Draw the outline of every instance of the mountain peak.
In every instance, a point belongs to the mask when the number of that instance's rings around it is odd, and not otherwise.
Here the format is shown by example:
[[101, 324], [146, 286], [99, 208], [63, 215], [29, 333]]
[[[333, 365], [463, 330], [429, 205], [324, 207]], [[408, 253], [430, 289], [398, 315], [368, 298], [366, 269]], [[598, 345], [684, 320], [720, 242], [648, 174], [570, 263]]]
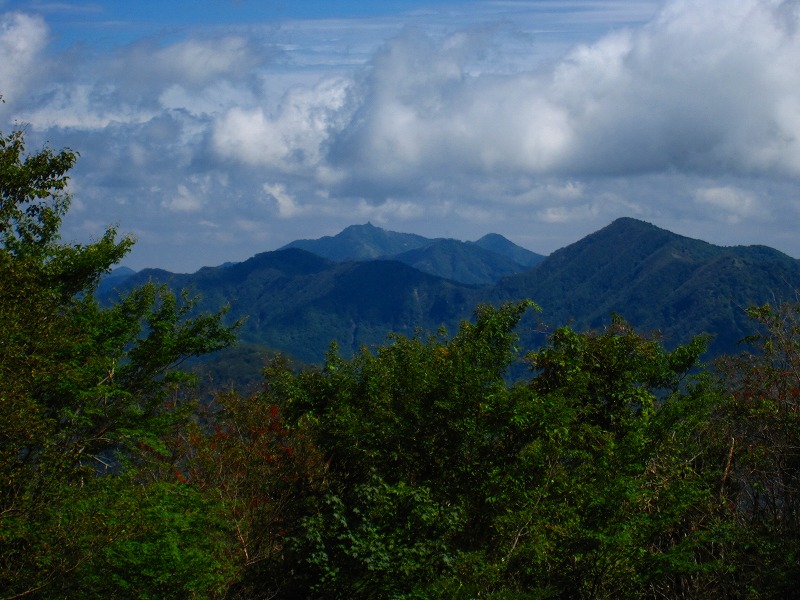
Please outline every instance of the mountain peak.
[[336, 261], [373, 259], [394, 255], [430, 244], [432, 240], [418, 235], [388, 231], [369, 223], [359, 225], [351, 225], [334, 236], [327, 236], [314, 240], [296, 240], [280, 249], [300, 248]]
[[542, 261], [544, 256], [532, 252], [515, 244], [503, 236], [496, 233], [489, 233], [473, 243], [475, 245], [489, 251], [505, 256], [526, 267], [530, 267]]
[[589, 245], [593, 248], [603, 247], [609, 256], [634, 253], [644, 250], [639, 245], [653, 249], [675, 241], [687, 238], [656, 226], [650, 223], [629, 217], [622, 217], [615, 220], [605, 227], [558, 251], [553, 255], [566, 253], [571, 254]]
[[366, 224], [354, 224], [347, 227], [334, 237], [343, 235], [347, 233], [360, 232], [381, 232], [385, 231], [385, 230], [372, 224], [369, 220]]
[[598, 233], [605, 230], [619, 230], [621, 229], [631, 231], [649, 232], [658, 231], [666, 231], [648, 222], [630, 217], [619, 217], [603, 228], [598, 231]]

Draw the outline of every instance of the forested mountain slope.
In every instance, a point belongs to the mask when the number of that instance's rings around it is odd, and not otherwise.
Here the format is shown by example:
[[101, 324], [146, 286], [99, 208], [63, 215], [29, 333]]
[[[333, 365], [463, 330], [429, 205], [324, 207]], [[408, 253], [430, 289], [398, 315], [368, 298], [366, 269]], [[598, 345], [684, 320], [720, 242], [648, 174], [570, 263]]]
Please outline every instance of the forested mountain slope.
[[329, 259], [339, 261], [383, 258], [429, 245], [433, 240], [420, 235], [388, 231], [368, 223], [363, 225], [355, 225], [348, 227], [335, 236], [327, 236], [317, 239], [306, 239], [296, 240], [279, 249], [299, 248]]
[[470, 243], [482, 248], [507, 257], [524, 266], [531, 267], [545, 259], [545, 256], [530, 251], [515, 244], [501, 235], [492, 233], [484, 236], [478, 240]]
[[462, 283], [473, 284], [493, 284], [503, 277], [526, 271], [526, 266], [502, 254], [484, 248], [474, 243], [466, 243], [450, 239], [441, 239], [433, 242], [429, 245], [396, 255], [394, 259], [409, 265], [423, 272]]
[[345, 353], [357, 352], [361, 345], [380, 344], [389, 332], [412, 334], [418, 329], [434, 331], [442, 324], [455, 328], [459, 316], [468, 315], [482, 297], [479, 289], [428, 275], [400, 262], [383, 260], [336, 263], [299, 249], [287, 249], [261, 254], [231, 267], [205, 268], [192, 275], [177, 275], [158, 270], [144, 270], [125, 281], [125, 289], [152, 280], [166, 283], [175, 289], [187, 289], [203, 295], [199, 308], [229, 304], [228, 320], [245, 319], [239, 334], [244, 341], [265, 345], [285, 352], [302, 361], [320, 362], [332, 341], [336, 341]]
[[[478, 303], [500, 303], [529, 297], [542, 307], [542, 313], [525, 318], [519, 330], [525, 344], [536, 345], [542, 340], [542, 321], [550, 330], [570, 321], [577, 328], [600, 328], [615, 312], [641, 330], [659, 330], [670, 347], [703, 332], [714, 334], [711, 354], [736, 350], [736, 342], [753, 330], [744, 310], [751, 305], [795, 299], [795, 290], [800, 288], [800, 262], [766, 246], [722, 247], [684, 237], [634, 219], [621, 218], [601, 230], [559, 250], [527, 270], [501, 279], [497, 284], [469, 285], [455, 280], [469, 275], [468, 271], [450, 279], [434, 276], [399, 261], [437, 263], [428, 270], [441, 272], [455, 269], [464, 243], [444, 239], [399, 255], [396, 260], [333, 261], [297, 248], [262, 253], [237, 265], [203, 269], [191, 275], [177, 275], [158, 270], [145, 270], [123, 282], [125, 288], [151, 279], [168, 283], [175, 289], [187, 288], [203, 294], [202, 308], [230, 304], [229, 319], [246, 318], [241, 331], [242, 340], [279, 349], [303, 361], [320, 362], [331, 341], [336, 340], [345, 353], [380, 343], [389, 332], [436, 331], [442, 324], [452, 331], [460, 319], [468, 318]], [[363, 252], [363, 232], [385, 241], [388, 233], [371, 226], [361, 226], [349, 232], [362, 241], [349, 254]], [[337, 253], [347, 256], [343, 237]], [[377, 252], [388, 249], [381, 241]], [[475, 278], [482, 277], [475, 263]]]
[[490, 297], [494, 302], [519, 297], [531, 297], [543, 308], [542, 320], [556, 327], [570, 320], [577, 328], [596, 328], [607, 322], [611, 313], [618, 313], [639, 329], [663, 331], [667, 344], [679, 343], [698, 333], [707, 332], [716, 336], [710, 349], [715, 353], [735, 350], [736, 342], [753, 330], [744, 310], [750, 305], [794, 299], [796, 290], [800, 288], [800, 262], [775, 250], [761, 246], [720, 247], [678, 235], [635, 219], [621, 218], [603, 229], [554, 253], [532, 270], [505, 279], [492, 290]]

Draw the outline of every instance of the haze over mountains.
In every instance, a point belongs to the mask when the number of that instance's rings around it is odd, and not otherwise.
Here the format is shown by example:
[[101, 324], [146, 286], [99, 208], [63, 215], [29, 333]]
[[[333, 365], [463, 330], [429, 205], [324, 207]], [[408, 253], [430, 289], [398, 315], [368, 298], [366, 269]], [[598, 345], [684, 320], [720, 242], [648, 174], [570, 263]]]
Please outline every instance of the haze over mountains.
[[545, 258], [526, 250], [493, 233], [473, 242], [429, 238], [383, 230], [370, 224], [349, 227], [337, 235], [316, 240], [298, 240], [281, 249], [259, 254], [239, 264], [204, 268], [192, 274], [175, 274], [153, 268], [104, 282], [102, 293], [113, 298], [109, 283], [121, 291], [149, 280], [164, 282], [177, 289], [186, 288], [202, 293], [201, 309], [212, 310], [228, 303], [230, 319], [246, 318], [240, 334], [243, 342], [282, 351], [305, 362], [320, 362], [333, 339], [345, 355], [384, 342], [388, 333], [436, 332], [441, 326], [454, 333], [459, 321], [470, 317], [478, 303], [532, 298], [543, 310], [523, 322], [519, 331], [524, 348], [541, 343], [543, 323], [551, 328], [570, 323], [577, 329], [602, 327], [616, 312], [640, 330], [659, 330], [668, 346], [688, 341], [694, 335], [705, 332], [713, 334], [711, 354], [736, 351], [736, 342], [753, 330], [743, 309], [754, 304], [796, 299], [795, 291], [800, 288], [800, 261], [764, 246], [722, 247], [684, 237], [632, 218], [623, 218]]

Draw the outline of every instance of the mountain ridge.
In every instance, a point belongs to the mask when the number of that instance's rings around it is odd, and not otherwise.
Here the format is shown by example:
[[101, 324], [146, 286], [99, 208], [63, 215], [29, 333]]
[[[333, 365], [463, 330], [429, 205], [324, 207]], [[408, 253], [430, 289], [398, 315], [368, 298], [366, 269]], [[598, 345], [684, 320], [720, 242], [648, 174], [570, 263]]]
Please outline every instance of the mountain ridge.
[[315, 239], [302, 239], [293, 241], [278, 249], [300, 248], [332, 260], [342, 261], [364, 259], [373, 259], [382, 258], [424, 246], [433, 241], [417, 234], [402, 233], [386, 230], [368, 223], [361, 225], [353, 225], [349, 226], [334, 236], [325, 236]]
[[553, 322], [573, 322], [581, 328], [600, 327], [611, 313], [618, 313], [638, 327], [650, 330], [660, 330], [683, 341], [693, 333], [709, 332], [716, 335], [711, 347], [714, 353], [732, 351], [737, 341], [751, 332], [751, 325], [744, 311], [747, 306], [769, 302], [776, 298], [792, 299], [795, 286], [800, 285], [800, 262], [776, 250], [762, 246], [719, 246], [679, 235], [635, 219], [622, 218], [568, 246], [558, 250], [533, 269], [504, 279], [494, 289], [493, 300], [510, 299], [526, 292], [546, 310]]
[[410, 265], [424, 272], [468, 284], [494, 283], [506, 275], [521, 272], [545, 258], [543, 256], [521, 247], [498, 234], [488, 234], [474, 242], [464, 242], [450, 238], [427, 238], [419, 235], [389, 231], [368, 223], [363, 225], [351, 225], [335, 235], [312, 239], [295, 240], [279, 249], [300, 248], [335, 261], [386, 259], [395, 259]]
[[[713, 334], [712, 354], [734, 351], [736, 342], [753, 331], [744, 309], [753, 304], [796, 299], [795, 291], [800, 287], [800, 261], [766, 246], [718, 246], [676, 234], [636, 219], [623, 218], [563, 248], [524, 270], [502, 277], [495, 283], [467, 283], [429, 273], [395, 258], [336, 261], [293, 247], [262, 253], [233, 266], [204, 268], [194, 274], [179, 275], [157, 270], [145, 270], [123, 281], [126, 288], [150, 279], [166, 283], [177, 290], [185, 287], [203, 294], [200, 309], [212, 310], [230, 303], [229, 318], [247, 318], [240, 335], [245, 342], [275, 348], [306, 362], [320, 362], [330, 342], [336, 340], [347, 354], [382, 343], [391, 331], [406, 335], [435, 332], [442, 326], [453, 333], [461, 320], [468, 319], [479, 302], [496, 304], [530, 297], [543, 308], [542, 313], [520, 324], [521, 345], [532, 348], [542, 341], [541, 324], [551, 329], [569, 322], [577, 329], [601, 328], [615, 312], [643, 331], [661, 331], [669, 345], [687, 342], [691, 336], [706, 332]], [[441, 250], [463, 246], [439, 237], [433, 247]], [[414, 251], [426, 255], [422, 247]]]

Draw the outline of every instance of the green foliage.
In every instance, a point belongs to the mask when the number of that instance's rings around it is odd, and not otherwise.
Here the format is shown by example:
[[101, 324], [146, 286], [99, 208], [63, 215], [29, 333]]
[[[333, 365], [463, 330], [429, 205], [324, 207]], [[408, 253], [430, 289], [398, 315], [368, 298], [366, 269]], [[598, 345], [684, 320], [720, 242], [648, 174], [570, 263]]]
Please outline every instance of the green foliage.
[[111, 308], [100, 308], [93, 295], [100, 278], [132, 247], [131, 238], [118, 239], [115, 229], [110, 227], [98, 241], [84, 245], [64, 244], [59, 240], [59, 227], [71, 200], [65, 192], [68, 172], [77, 156], [69, 150], [56, 153], [48, 149], [26, 155], [22, 132], [0, 138], [0, 332], [0, 520], [0, 587], [9, 595], [34, 593], [45, 596], [67, 585], [95, 560], [99, 548], [120, 543], [113, 516], [96, 507], [89, 514], [82, 514], [80, 499], [99, 491], [97, 475], [106, 472], [116, 477], [126, 469], [160, 461], [165, 449], [161, 438], [186, 416], [187, 377], [175, 369], [184, 359], [230, 345], [234, 338], [231, 329], [223, 325], [221, 314], [188, 317], [194, 303], [187, 298], [179, 300], [165, 289], [149, 284], [132, 292]]
[[0, 136], [0, 239], [5, 250], [17, 256], [26, 255], [45, 250], [57, 235], [61, 219], [68, 209], [69, 197], [64, 193], [68, 180], [67, 173], [74, 165], [78, 155], [67, 148], [58, 153], [46, 148], [34, 154], [26, 154], [23, 131], [16, 131], [8, 136]]
[[526, 574], [572, 597], [638, 597], [654, 589], [666, 596], [693, 591], [695, 595], [725, 570], [703, 540], [703, 522], [710, 523], [718, 511], [713, 495], [713, 475], [703, 471], [705, 451], [699, 433], [714, 399], [712, 391], [702, 381], [686, 382], [687, 373], [705, 347], [700, 339], [669, 354], [656, 339], [640, 336], [618, 318], [601, 334], [577, 334], [565, 328], [555, 332], [549, 345], [530, 356], [533, 367], [539, 371], [531, 385], [542, 401], [543, 439], [531, 445], [537, 462], [548, 465], [547, 484], [532, 498], [538, 511], [525, 522], [525, 532], [541, 528], [531, 549], [523, 543], [519, 552], [539, 568]]
[[749, 309], [748, 314], [760, 327], [759, 333], [748, 339], [755, 349], [719, 361], [719, 367], [729, 400], [718, 409], [717, 444], [728, 448], [725, 472], [721, 482], [721, 493], [734, 511], [737, 525], [734, 538], [741, 561], [750, 566], [738, 573], [742, 583], [766, 596], [791, 596], [800, 584], [800, 571], [797, 560], [800, 554], [800, 443], [800, 303], [785, 303], [774, 307], [766, 305]]
[[514, 327], [530, 302], [496, 308], [485, 306], [478, 309], [476, 323], [463, 323], [457, 335], [448, 341], [443, 334], [428, 340], [395, 336], [374, 355], [365, 350], [350, 362], [341, 358], [333, 347], [324, 368], [299, 374], [267, 372], [267, 393], [284, 403], [289, 420], [310, 427], [329, 464], [329, 492], [319, 498], [314, 514], [305, 520], [306, 531], [296, 542], [296, 554], [305, 561], [306, 570], [322, 595], [363, 597], [407, 595], [460, 568], [462, 554], [492, 538], [492, 507], [486, 475], [498, 472], [514, 454], [517, 428], [509, 426], [519, 398], [510, 394], [503, 377], [514, 356]]
[[395, 336], [374, 354], [364, 351], [352, 360], [343, 360], [333, 347], [324, 368], [295, 375], [281, 369], [267, 371], [267, 393], [283, 405], [290, 421], [309, 428], [329, 463], [329, 490], [320, 496], [292, 547], [304, 575], [294, 585], [323, 597], [455, 597], [638, 596], [658, 588], [666, 597], [679, 591], [698, 592], [711, 582], [719, 582], [724, 569], [710, 541], [719, 511], [713, 492], [717, 472], [706, 473], [701, 433], [715, 395], [706, 384], [687, 375], [706, 345], [702, 338], [668, 353], [656, 339], [639, 335], [620, 320], [600, 334], [557, 330], [547, 346], [529, 356], [536, 373], [531, 381], [509, 384], [503, 377], [517, 356], [515, 328], [530, 302], [495, 307], [485, 306], [449, 340], [444, 334], [425, 340]]
[[[123, 477], [107, 477], [96, 480], [92, 495], [76, 494], [75, 503], [67, 510], [79, 518], [92, 518], [94, 528], [87, 523], [79, 528], [92, 546], [73, 577], [62, 583], [60, 591], [49, 595], [88, 598], [131, 597], [155, 599], [222, 596], [236, 574], [235, 565], [228, 559], [224, 521], [216, 505], [192, 487], [176, 480], [141, 484]], [[103, 545], [98, 545], [97, 526], [105, 527]]]
[[389, 484], [375, 474], [367, 482], [356, 486], [345, 495], [346, 499], [329, 492], [319, 500], [317, 511], [304, 519], [301, 535], [293, 539], [293, 550], [303, 566], [303, 577], [296, 582], [305, 593], [318, 597], [338, 597], [361, 598], [414, 596], [413, 590], [436, 578], [453, 561], [452, 548], [448, 543], [451, 532], [459, 520], [458, 509], [438, 503], [426, 486], [412, 486], [403, 482]]

